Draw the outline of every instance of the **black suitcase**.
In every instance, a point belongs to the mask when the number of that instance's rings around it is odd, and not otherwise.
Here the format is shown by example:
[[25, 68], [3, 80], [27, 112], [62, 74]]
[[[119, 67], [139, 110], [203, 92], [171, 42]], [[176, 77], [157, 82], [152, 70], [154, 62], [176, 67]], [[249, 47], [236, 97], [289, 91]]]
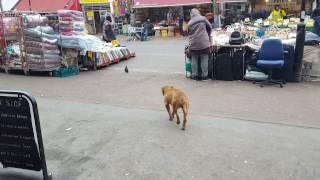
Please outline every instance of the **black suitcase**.
[[283, 48], [285, 52], [284, 55], [284, 64], [283, 68], [274, 70], [273, 73], [273, 78], [275, 79], [279, 79], [284, 80], [288, 82], [294, 82], [295, 77], [294, 66], [294, 46], [290, 45], [283, 44]]
[[224, 53], [216, 55], [216, 59], [214, 63], [214, 73], [215, 79], [220, 80], [231, 81], [233, 80], [232, 65], [232, 58], [230, 55], [230, 53]]
[[236, 51], [233, 55], [232, 60], [232, 69], [233, 79], [236, 80], [242, 80], [243, 78], [244, 72], [243, 55], [243, 51], [241, 50]]
[[212, 53], [209, 54], [208, 69], [208, 78], [213, 79], [214, 77], [214, 57]]

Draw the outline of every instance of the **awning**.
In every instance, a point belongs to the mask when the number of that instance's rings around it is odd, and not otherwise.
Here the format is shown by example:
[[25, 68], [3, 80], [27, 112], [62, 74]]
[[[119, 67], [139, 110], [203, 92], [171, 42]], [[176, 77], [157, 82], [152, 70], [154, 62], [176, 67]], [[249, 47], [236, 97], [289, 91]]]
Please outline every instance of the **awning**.
[[[64, 9], [69, 0], [31, 0], [31, 7], [32, 11], [42, 12], [47, 13], [55, 13], [60, 9]], [[20, 0], [17, 4], [15, 8], [16, 10], [21, 11], [29, 11], [29, 0]]]
[[81, 11], [82, 11], [81, 6], [79, 2], [79, 0], [69, 0], [69, 1], [65, 7], [66, 8], [70, 10]]
[[248, 1], [246, 0], [218, 0], [215, 2], [220, 3], [245, 3]]
[[208, 4], [212, 3], [212, 0], [160, 0], [136, 0], [133, 7], [136, 8], [148, 8], [165, 7], [182, 6], [197, 5], [204, 4]]

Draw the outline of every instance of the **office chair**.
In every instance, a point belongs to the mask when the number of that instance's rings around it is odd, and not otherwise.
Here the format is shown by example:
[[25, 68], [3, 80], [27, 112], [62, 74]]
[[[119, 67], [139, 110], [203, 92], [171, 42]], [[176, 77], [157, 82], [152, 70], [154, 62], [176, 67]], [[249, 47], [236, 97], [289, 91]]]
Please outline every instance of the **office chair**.
[[272, 73], [274, 69], [281, 69], [284, 65], [284, 52], [282, 43], [280, 39], [271, 38], [264, 40], [264, 41], [261, 48], [259, 52], [259, 58], [257, 62], [257, 67], [266, 70], [268, 75], [268, 79], [264, 81], [256, 82], [254, 83], [259, 84], [260, 84], [260, 87], [264, 87], [264, 85], [272, 85], [277, 84], [275, 85], [280, 85], [281, 89], [286, 82], [283, 80], [276, 80], [272, 79]]

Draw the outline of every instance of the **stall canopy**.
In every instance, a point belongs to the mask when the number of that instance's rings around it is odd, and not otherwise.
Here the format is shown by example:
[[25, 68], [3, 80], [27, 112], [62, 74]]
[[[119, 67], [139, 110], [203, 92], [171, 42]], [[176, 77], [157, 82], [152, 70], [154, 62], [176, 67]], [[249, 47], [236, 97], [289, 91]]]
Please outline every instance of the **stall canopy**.
[[81, 11], [82, 10], [81, 7], [79, 0], [68, 0], [70, 1], [66, 4], [65, 8], [70, 10]]
[[[43, 13], [55, 13], [60, 9], [64, 9], [69, 2], [69, 0], [31, 0], [31, 10]], [[28, 11], [30, 10], [29, 5], [29, 0], [20, 0], [17, 4], [14, 9], [18, 10], [19, 11]]]
[[208, 4], [212, 3], [212, 0], [160, 0], [136, 0], [134, 4], [134, 8], [149, 8], [162, 7], [179, 6], [197, 5], [202, 4]]

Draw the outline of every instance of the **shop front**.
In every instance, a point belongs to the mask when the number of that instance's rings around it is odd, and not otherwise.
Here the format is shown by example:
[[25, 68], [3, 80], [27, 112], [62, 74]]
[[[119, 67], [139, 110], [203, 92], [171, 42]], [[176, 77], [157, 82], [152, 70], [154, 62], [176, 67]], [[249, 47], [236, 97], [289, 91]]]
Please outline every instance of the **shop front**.
[[212, 0], [170, 0], [160, 1], [156, 3], [152, 1], [148, 0], [137, 0], [134, 5], [133, 7], [136, 11], [136, 20], [139, 21], [143, 21], [147, 18], [151, 19], [151, 21], [155, 23], [159, 23], [161, 21], [167, 21], [166, 24], [168, 25], [176, 22], [174, 21], [181, 16], [185, 18], [190, 15], [189, 14], [190, 10], [193, 8], [198, 8], [204, 16], [207, 12], [212, 12]]
[[[252, 4], [253, 8], [253, 12], [265, 11], [269, 13], [274, 9], [276, 5], [278, 5], [282, 8], [281, 9], [285, 10], [288, 15], [291, 16], [297, 16], [300, 14], [301, 10], [301, 0], [257, 0]], [[306, 14], [311, 14], [314, 5], [312, 4], [317, 1], [311, 0], [306, 0], [305, 3]]]
[[155, 34], [157, 36], [168, 37], [180, 36], [182, 31], [183, 26], [190, 18], [190, 10], [193, 8], [198, 8], [201, 12], [204, 15], [212, 11], [212, 0], [166, 0], [155, 2], [151, 0], [136, 0], [133, 6], [135, 12], [134, 17], [136, 25], [142, 25], [148, 18], [153, 23], [156, 31]]
[[101, 24], [103, 20], [103, 18], [107, 13], [111, 14], [112, 10], [112, 1], [114, 0], [80, 0], [80, 3], [85, 16], [85, 20], [88, 31], [90, 34], [94, 34], [101, 33], [102, 31]]
[[218, 0], [216, 1], [218, 9], [217, 12], [219, 12], [219, 15], [216, 15], [216, 27], [226, 26], [239, 21], [245, 17], [249, 10], [249, 4], [247, 0]]

